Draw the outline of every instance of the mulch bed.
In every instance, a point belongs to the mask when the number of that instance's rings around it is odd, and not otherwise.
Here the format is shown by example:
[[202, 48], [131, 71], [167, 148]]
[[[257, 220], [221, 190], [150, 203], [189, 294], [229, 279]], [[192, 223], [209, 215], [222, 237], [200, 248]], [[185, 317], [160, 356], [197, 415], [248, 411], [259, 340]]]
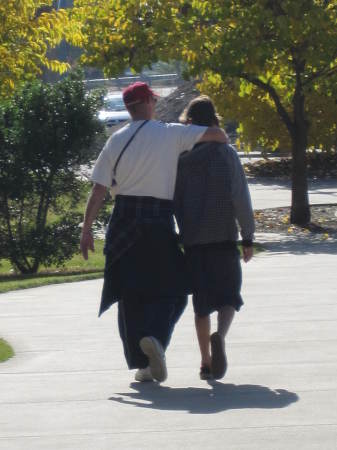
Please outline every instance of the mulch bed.
[[[292, 164], [291, 157], [287, 156], [278, 157], [262, 159], [244, 164], [244, 169], [247, 175], [253, 177], [275, 177], [283, 179], [290, 179], [292, 170]], [[337, 179], [337, 151], [323, 152], [316, 151], [316, 152], [307, 152], [307, 174], [309, 178], [318, 179]]]
[[261, 232], [284, 233], [293, 235], [296, 234], [321, 234], [323, 238], [337, 237], [337, 204], [331, 204], [329, 205], [314, 205], [310, 207], [311, 213], [311, 222], [303, 227], [290, 224], [290, 208], [286, 207], [272, 208], [255, 211], [256, 229], [257, 232]]
[[[256, 232], [267, 232], [282, 233], [294, 235], [320, 235], [325, 239], [330, 237], [337, 238], [337, 204], [327, 204], [325, 205], [313, 205], [310, 207], [311, 215], [311, 222], [304, 227], [290, 224], [290, 207], [284, 207], [264, 209], [255, 211], [256, 227]], [[276, 178], [290, 179], [291, 171], [291, 160], [288, 158], [275, 158], [273, 159], [259, 160], [255, 162], [245, 164], [244, 167], [247, 177]], [[329, 153], [312, 153], [308, 155], [308, 175], [313, 179], [337, 179], [337, 155], [335, 151]]]

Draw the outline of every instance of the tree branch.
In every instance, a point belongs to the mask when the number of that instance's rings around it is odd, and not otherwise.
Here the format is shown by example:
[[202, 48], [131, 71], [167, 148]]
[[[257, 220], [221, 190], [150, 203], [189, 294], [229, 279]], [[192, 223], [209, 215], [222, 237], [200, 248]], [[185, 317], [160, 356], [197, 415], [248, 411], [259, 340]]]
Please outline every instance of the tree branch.
[[274, 102], [278, 112], [281, 118], [287, 127], [290, 133], [294, 133], [293, 132], [294, 125], [289, 115], [286, 110], [282, 104], [280, 99], [276, 91], [273, 87], [259, 79], [255, 77], [245, 73], [241, 73], [239, 76], [247, 81], [248, 81], [266, 92], [270, 95]]
[[337, 66], [333, 67], [328, 69], [329, 70], [323, 69], [320, 71], [314, 73], [313, 72], [311, 76], [304, 81], [302, 82], [302, 86], [305, 86], [309, 84], [316, 79], [322, 77], [320, 78], [332, 76], [333, 74], [337, 73]]
[[213, 52], [211, 52], [211, 50], [207, 47], [204, 45], [203, 44], [203, 49], [210, 55], [208, 56], [213, 56]]

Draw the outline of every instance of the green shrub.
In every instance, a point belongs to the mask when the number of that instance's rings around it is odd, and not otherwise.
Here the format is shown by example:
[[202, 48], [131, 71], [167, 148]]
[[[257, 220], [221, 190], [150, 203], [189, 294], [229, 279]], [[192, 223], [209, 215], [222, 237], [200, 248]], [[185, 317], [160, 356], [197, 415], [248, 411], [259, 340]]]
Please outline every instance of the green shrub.
[[97, 94], [88, 95], [85, 91], [83, 81], [79, 74], [74, 74], [53, 85], [37, 81], [26, 85], [5, 104], [0, 105], [0, 253], [0, 259], [5, 258], [9, 259], [15, 268], [22, 273], [35, 273], [41, 264], [48, 265], [52, 264], [61, 265], [74, 254], [78, 247], [80, 215], [74, 210], [82, 195], [81, 182], [75, 174], [81, 165], [88, 164], [94, 157], [95, 140], [103, 130], [97, 118], [97, 111], [101, 105], [101, 97]]

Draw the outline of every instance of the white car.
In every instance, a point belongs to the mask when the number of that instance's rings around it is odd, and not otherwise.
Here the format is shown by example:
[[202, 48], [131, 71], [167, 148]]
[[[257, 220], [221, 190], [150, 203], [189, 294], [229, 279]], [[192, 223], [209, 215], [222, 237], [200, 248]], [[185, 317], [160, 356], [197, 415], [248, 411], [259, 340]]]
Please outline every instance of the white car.
[[110, 127], [122, 124], [130, 119], [130, 115], [126, 109], [121, 94], [108, 94], [104, 99], [104, 104], [103, 109], [99, 111], [98, 117], [106, 126]]

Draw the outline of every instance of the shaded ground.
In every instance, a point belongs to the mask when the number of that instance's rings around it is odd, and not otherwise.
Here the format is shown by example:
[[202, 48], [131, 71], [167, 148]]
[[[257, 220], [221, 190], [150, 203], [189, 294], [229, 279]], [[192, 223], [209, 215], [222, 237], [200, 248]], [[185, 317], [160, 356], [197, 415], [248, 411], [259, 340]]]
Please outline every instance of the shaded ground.
[[[290, 156], [282, 157], [277, 157], [277, 153], [275, 153], [275, 157], [262, 159], [244, 164], [244, 168], [247, 175], [253, 177], [276, 177], [282, 179], [290, 179], [292, 170], [292, 161]], [[307, 172], [309, 178], [318, 179], [337, 179], [337, 155], [336, 151], [325, 152], [313, 151], [312, 152], [308, 151], [307, 156]]]
[[316, 235], [321, 234], [323, 238], [333, 237], [337, 237], [337, 204], [332, 204], [330, 205], [315, 205], [311, 206], [311, 223], [305, 227], [301, 227], [290, 224], [290, 208], [288, 207], [272, 208], [255, 211], [256, 229], [257, 232], [288, 233], [292, 235], [296, 234], [301, 235], [309, 235], [311, 234]]

